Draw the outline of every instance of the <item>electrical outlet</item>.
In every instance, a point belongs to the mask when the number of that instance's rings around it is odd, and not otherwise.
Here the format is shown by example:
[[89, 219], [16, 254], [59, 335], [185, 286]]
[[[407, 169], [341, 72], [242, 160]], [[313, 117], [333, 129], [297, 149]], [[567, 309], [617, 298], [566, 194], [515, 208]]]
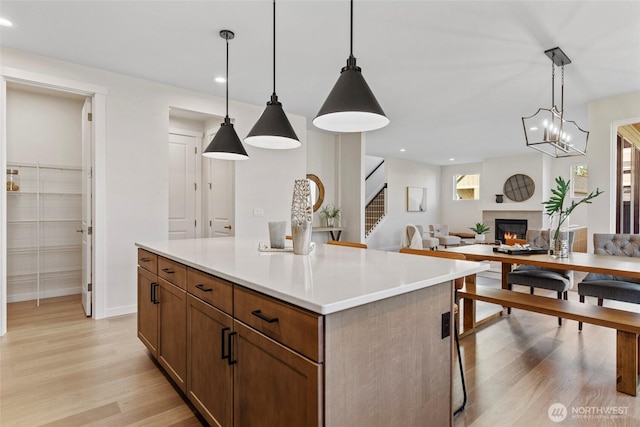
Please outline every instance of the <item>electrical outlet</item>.
[[451, 312], [447, 312], [442, 314], [442, 329], [441, 338], [443, 339], [451, 335]]
[[264, 216], [264, 209], [262, 208], [254, 208], [253, 211], [253, 216], [260, 216], [260, 217]]

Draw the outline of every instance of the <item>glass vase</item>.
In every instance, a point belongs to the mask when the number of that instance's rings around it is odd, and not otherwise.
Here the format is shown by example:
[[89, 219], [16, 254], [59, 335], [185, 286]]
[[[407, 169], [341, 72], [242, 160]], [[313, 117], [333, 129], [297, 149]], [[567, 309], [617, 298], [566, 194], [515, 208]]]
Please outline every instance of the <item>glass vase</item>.
[[568, 258], [570, 250], [569, 245], [569, 241], [568, 218], [564, 218], [559, 213], [551, 215], [550, 219], [549, 238], [549, 255], [554, 258]]

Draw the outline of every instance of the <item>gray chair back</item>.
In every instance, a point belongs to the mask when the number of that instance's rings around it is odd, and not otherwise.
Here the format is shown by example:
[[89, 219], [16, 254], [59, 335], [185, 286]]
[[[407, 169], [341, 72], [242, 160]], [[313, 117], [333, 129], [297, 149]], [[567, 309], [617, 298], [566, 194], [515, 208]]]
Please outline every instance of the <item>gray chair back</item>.
[[[549, 230], [547, 229], [540, 230], [532, 229], [528, 229], [526, 235], [526, 239], [528, 244], [529, 244], [534, 248], [549, 249]], [[574, 232], [569, 230], [569, 252], [573, 251], [572, 250], [574, 238]]]
[[594, 233], [593, 237], [594, 241], [594, 253], [602, 255], [624, 256], [633, 257], [640, 257], [640, 234], [614, 234]]

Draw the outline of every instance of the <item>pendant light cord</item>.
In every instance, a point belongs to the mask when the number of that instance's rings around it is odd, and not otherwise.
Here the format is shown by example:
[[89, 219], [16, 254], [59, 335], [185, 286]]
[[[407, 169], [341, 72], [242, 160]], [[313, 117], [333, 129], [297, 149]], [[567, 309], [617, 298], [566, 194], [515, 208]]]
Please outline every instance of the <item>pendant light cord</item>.
[[229, 109], [229, 84], [228, 80], [229, 70], [229, 36], [227, 35], [225, 36], [226, 44], [226, 77], [225, 75], [226, 81], [226, 119], [229, 119], [228, 113]]
[[275, 98], [276, 94], [276, 0], [273, 0], [273, 95]]
[[351, 0], [350, 5], [350, 56], [353, 57], [353, 0]]

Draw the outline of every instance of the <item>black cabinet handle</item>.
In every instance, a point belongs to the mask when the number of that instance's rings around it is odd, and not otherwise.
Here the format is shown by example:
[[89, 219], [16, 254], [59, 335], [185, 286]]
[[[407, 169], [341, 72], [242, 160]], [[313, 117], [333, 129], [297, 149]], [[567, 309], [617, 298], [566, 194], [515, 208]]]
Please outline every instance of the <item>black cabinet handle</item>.
[[256, 311], [252, 311], [251, 314], [257, 317], [266, 322], [271, 323], [277, 322], [279, 320], [276, 316], [276, 318], [269, 318], [262, 314], [261, 311], [262, 310], [254, 310]]
[[148, 258], [145, 257], [138, 259], [142, 262], [148, 262], [151, 260]]
[[153, 283], [151, 284], [152, 294], [152, 299], [153, 304], [159, 304], [160, 302], [157, 298], [157, 289], [159, 285], [158, 283]]
[[150, 285], [150, 300], [151, 302], [155, 302], [154, 297], [154, 287], [155, 283], [151, 282]]
[[232, 356], [233, 350], [233, 337], [238, 333], [236, 332], [230, 332], [228, 336], [228, 346], [229, 350], [228, 365], [232, 365], [237, 363], [237, 360], [233, 360], [233, 354]]
[[204, 288], [204, 284], [198, 284], [194, 286], [204, 292], [211, 292], [214, 290], [211, 288]]
[[163, 270], [162, 268], [162, 271], [168, 274], [174, 274], [174, 271], [173, 271], [168, 268], [164, 268]]
[[230, 357], [230, 350], [229, 352], [225, 354], [225, 332], [230, 331], [230, 327], [226, 327], [222, 329], [221, 334], [221, 359], [229, 359]]

